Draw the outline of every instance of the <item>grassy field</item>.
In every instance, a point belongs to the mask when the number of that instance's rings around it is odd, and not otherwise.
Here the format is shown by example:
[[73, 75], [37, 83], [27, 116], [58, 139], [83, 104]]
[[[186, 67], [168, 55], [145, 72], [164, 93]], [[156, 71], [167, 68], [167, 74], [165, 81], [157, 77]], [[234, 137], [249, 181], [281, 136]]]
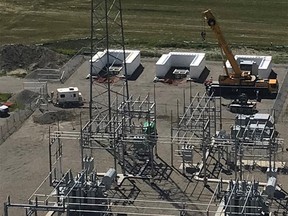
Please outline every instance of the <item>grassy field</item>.
[[0, 93], [0, 104], [2, 102], [6, 102], [12, 95], [13, 94], [7, 93]]
[[[205, 9], [211, 8], [219, 23], [223, 31], [228, 42], [234, 47], [245, 47], [269, 51], [271, 50], [282, 52], [283, 58], [287, 58], [288, 36], [288, 4], [287, 0], [219, 0], [215, 1], [211, 0], [203, 0], [199, 1], [193, 0], [144, 0], [122, 0], [124, 29], [126, 42], [130, 47], [183, 48], [208, 48], [215, 47], [216, 43], [213, 33], [203, 21], [201, 14]], [[60, 40], [65, 40], [89, 37], [90, 0], [29, 0], [25, 1], [21, 0], [0, 0], [0, 24], [1, 28], [0, 35], [0, 44], [15, 43], [43, 43]], [[200, 34], [204, 29], [207, 33], [206, 40], [203, 44]]]

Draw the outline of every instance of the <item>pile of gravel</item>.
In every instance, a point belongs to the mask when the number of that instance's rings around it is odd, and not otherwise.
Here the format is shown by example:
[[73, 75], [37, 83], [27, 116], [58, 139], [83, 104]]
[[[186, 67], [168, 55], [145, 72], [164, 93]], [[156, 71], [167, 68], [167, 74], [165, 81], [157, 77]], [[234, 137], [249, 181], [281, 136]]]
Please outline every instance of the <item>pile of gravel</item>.
[[39, 93], [34, 92], [26, 89], [25, 89], [20, 92], [12, 96], [9, 100], [10, 101], [15, 103], [19, 105], [19, 106], [23, 106], [23, 108], [29, 105], [33, 102], [34, 103], [39, 96]]
[[38, 68], [57, 69], [63, 66], [68, 59], [68, 57], [64, 55], [55, 52], [45, 47], [34, 45], [26, 45], [17, 44], [13, 45], [6, 45], [0, 46], [0, 72], [7, 72], [15, 70], [19, 68], [24, 69], [28, 71], [32, 71]]
[[75, 120], [76, 116], [76, 113], [71, 110], [66, 110], [48, 111], [43, 113], [38, 110], [38, 111], [35, 112], [33, 116], [33, 120], [35, 123], [42, 124], [51, 124], [60, 121], [71, 121]]

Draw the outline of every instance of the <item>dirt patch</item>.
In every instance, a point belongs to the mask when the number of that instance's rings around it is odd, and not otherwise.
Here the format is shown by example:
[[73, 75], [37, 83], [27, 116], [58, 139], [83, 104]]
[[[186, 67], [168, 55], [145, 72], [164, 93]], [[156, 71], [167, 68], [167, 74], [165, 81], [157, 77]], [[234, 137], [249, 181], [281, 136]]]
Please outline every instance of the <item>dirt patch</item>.
[[0, 71], [7, 72], [15, 70], [20, 68], [28, 71], [32, 71], [38, 68], [56, 69], [64, 65], [64, 63], [68, 60], [67, 56], [57, 53], [45, 47], [34, 45], [26, 45], [16, 44], [14, 45], [6, 45], [0, 46]]
[[51, 124], [60, 121], [74, 121], [77, 115], [73, 110], [63, 110], [47, 111], [42, 113], [40, 110], [38, 110], [34, 113], [33, 117], [33, 121], [36, 123], [41, 124]]

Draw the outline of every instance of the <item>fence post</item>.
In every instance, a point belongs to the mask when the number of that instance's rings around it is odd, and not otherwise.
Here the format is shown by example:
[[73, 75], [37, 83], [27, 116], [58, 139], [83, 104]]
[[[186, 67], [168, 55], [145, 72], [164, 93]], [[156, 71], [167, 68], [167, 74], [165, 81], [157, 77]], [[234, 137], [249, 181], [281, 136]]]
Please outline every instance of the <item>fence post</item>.
[[7, 118], [6, 120], [6, 127], [9, 135], [10, 128], [9, 130], [9, 123]]
[[1, 134], [0, 138], [1, 136], [0, 142], [1, 144], [4, 140], [3, 131], [2, 126], [0, 126], [0, 136]]

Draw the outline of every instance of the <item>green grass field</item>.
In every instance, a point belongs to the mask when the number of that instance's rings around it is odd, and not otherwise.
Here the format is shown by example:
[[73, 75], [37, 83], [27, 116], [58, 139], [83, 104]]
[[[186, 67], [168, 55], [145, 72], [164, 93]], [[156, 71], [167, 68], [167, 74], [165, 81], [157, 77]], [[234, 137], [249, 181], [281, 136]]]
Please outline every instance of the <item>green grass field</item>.
[[[162, 48], [204, 48], [215, 47], [217, 42], [212, 32], [209, 28], [203, 21], [201, 13], [206, 9], [211, 8], [219, 23], [229, 44], [240, 47], [244, 46], [260, 50], [270, 50], [282, 52], [285, 58], [288, 51], [288, 1], [286, 0], [210, 0], [172, 0], [122, 0], [124, 29], [126, 43], [131, 47]], [[0, 44], [15, 43], [44, 43], [54, 41], [89, 37], [90, 0], [12, 0], [0, 0]], [[207, 35], [205, 44], [203, 43], [200, 34], [205, 29]]]

